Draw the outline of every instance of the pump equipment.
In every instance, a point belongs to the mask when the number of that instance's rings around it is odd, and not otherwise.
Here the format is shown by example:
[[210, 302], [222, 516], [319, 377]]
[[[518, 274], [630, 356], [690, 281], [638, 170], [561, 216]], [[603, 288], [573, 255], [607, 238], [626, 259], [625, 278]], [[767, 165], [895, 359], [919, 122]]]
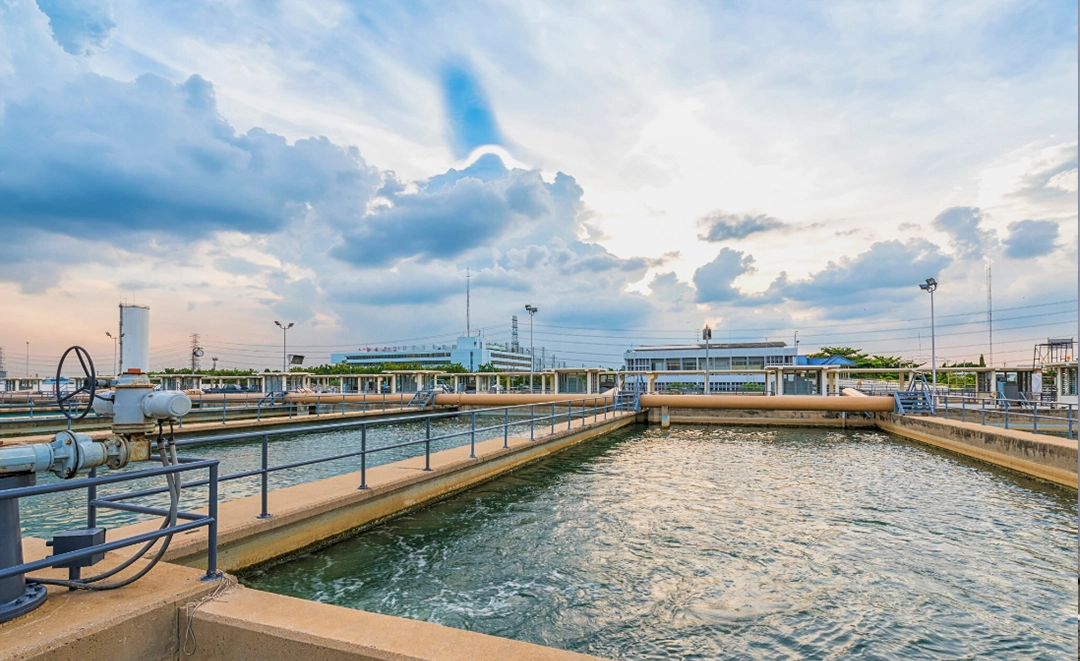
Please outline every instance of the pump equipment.
[[[57, 433], [50, 443], [0, 446], [0, 491], [35, 485], [37, 472], [49, 471], [62, 479], [71, 479], [81, 471], [103, 466], [115, 470], [125, 468], [130, 462], [151, 460], [151, 442], [156, 445], [157, 457], [165, 467], [178, 464], [171, 423], [190, 412], [192, 402], [184, 392], [155, 390], [148, 377], [148, 308], [134, 308], [142, 323], [127, 323], [142, 331], [136, 334], [129, 332], [125, 348], [132, 347], [124, 364], [130, 366], [117, 379], [98, 380], [90, 354], [80, 346], [69, 347], [59, 362], [54, 393], [60, 410], [68, 421], [68, 430]], [[132, 577], [112, 583], [101, 582], [141, 559], [157, 542], [149, 541], [133, 556], [113, 569], [96, 576], [80, 578], [79, 568], [97, 563], [105, 554], [63, 565], [69, 568], [69, 580], [28, 577], [22, 574], [0, 579], [0, 623], [35, 609], [46, 599], [45, 584], [61, 585], [71, 589], [104, 590], [129, 584], [149, 571], [163, 555], [172, 536], [166, 536], [151, 561]], [[0, 498], [0, 570], [23, 564], [18, 498]], [[105, 529], [96, 527], [61, 532], [49, 542], [55, 554], [84, 549], [104, 542]], [[83, 419], [92, 408], [98, 415], [112, 417], [111, 434], [99, 439], [71, 430], [71, 422]], [[81, 388], [63, 394], [59, 387], [64, 362], [73, 353], [83, 371]], [[166, 474], [171, 507], [161, 529], [176, 524], [180, 492], [179, 475]], [[126, 309], [121, 306], [122, 322]]]

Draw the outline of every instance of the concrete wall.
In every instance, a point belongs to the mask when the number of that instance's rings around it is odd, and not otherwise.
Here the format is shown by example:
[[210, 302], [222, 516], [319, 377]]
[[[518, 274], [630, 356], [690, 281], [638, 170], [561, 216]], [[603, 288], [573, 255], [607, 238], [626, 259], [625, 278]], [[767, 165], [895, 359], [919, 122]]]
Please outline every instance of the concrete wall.
[[[869, 418], [860, 413], [808, 411], [727, 410], [694, 409], [686, 408], [667, 408], [669, 420], [671, 424], [714, 424], [740, 426], [836, 427], [843, 428], [874, 428], [876, 424], [873, 418]], [[654, 408], [648, 411], [649, 424], [661, 423], [662, 408]]]
[[239, 659], [257, 661], [336, 661], [340, 660], [371, 661], [427, 660], [434, 661], [584, 661], [596, 659], [590, 656], [423, 622], [365, 612], [237, 587], [221, 599], [208, 603], [197, 612], [193, 626], [197, 636], [196, 653], [188, 658], [194, 661], [231, 661]]
[[876, 415], [875, 422], [880, 429], [996, 465], [1018, 471], [1037, 478], [1076, 489], [1078, 485], [1078, 444], [1076, 440], [1070, 440], [1015, 430], [1006, 430], [953, 420], [913, 416], [902, 416], [889, 413]]

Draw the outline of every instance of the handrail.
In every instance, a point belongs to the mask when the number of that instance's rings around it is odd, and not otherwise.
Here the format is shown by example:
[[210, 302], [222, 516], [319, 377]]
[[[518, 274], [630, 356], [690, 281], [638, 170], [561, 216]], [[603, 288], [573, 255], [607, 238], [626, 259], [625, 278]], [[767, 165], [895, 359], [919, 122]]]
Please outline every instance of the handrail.
[[[130, 492], [98, 498], [95, 493], [99, 486], [140, 480], [151, 477], [185, 473], [206, 469], [209, 475], [202, 483], [209, 484], [206, 513], [175, 511], [176, 518], [187, 522], [162, 527], [155, 530], [89, 546], [78, 550], [56, 554], [37, 560], [0, 568], [0, 580], [48, 568], [146, 542], [150, 542], [201, 527], [208, 527], [208, 540], [206, 580], [221, 577], [217, 567], [218, 479], [219, 460], [215, 459], [185, 459], [174, 465], [150, 468], [131, 472], [117, 472], [97, 477], [93, 471], [88, 477], [47, 484], [0, 489], [0, 501], [24, 498], [83, 489], [87, 489], [87, 528], [96, 528], [97, 509], [105, 508], [168, 517], [170, 512], [160, 508], [116, 503], [112, 501], [145, 494]], [[33, 577], [27, 577], [27, 582], [34, 582]], [[167, 491], [169, 486], [160, 490]]]

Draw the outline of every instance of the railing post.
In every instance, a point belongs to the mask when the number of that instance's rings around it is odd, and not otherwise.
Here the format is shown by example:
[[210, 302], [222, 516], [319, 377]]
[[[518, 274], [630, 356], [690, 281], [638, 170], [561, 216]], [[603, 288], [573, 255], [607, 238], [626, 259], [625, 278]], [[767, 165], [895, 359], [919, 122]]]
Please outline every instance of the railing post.
[[[530, 442], [535, 441], [535, 404], [530, 405]], [[1071, 424], [1071, 417], [1070, 422]]]
[[594, 416], [594, 424], [597, 420], [598, 418], [597, 401], [597, 400], [594, 396], [593, 402]]
[[962, 397], [961, 402], [961, 404], [962, 422], [966, 422], [966, 403]]
[[[97, 486], [92, 484], [88, 486], [87, 501], [87, 528], [96, 528], [96, 520], [97, 508], [93, 503], [97, 496]], [[88, 477], [93, 478], [97, 476], [96, 466], [89, 471]]]
[[1033, 407], [1033, 433], [1038, 433], [1038, 407], [1036, 403]]
[[945, 414], [945, 418], [949, 420], [949, 406], [948, 395], [943, 395], [943, 399]]
[[346, 400], [344, 392], [342, 392], [342, 406], [341, 413], [344, 417], [346, 410], [345, 408], [346, 404]]
[[475, 451], [476, 429], [476, 414], [473, 410], [470, 415], [471, 419], [470, 449], [470, 458], [476, 458]]
[[217, 567], [217, 560], [218, 550], [217, 546], [218, 520], [218, 475], [219, 463], [215, 461], [209, 467], [208, 515], [210, 519], [208, 531], [207, 570], [204, 580], [215, 580], [221, 577]]
[[1010, 409], [1007, 399], [1004, 403], [1005, 407], [1005, 429], [1009, 429]]
[[431, 446], [430, 448], [431, 436], [431, 419], [429, 416], [426, 420], [426, 431], [425, 454], [425, 466], [424, 471], [429, 472], [432, 470], [430, 466]]
[[504, 425], [504, 444], [503, 448], [508, 450], [508, 440], [509, 418], [509, 408], [505, 408]]
[[226, 414], [227, 408], [225, 399], [225, 395], [223, 393], [222, 398], [222, 425], [226, 424]]
[[264, 434], [262, 438], [261, 457], [261, 512], [256, 518], [263, 519], [271, 517], [268, 511], [268, 434]]
[[568, 422], [567, 430], [570, 430], [572, 426], [572, 401], [568, 403], [567, 424]]
[[366, 448], [367, 426], [365, 423], [361, 428], [361, 484], [359, 488], [361, 490], [369, 489], [366, 483]]
[[1068, 420], [1068, 438], [1071, 440], [1073, 437], [1073, 407], [1070, 403], [1067, 410]]
[[554, 403], [552, 403], [551, 406], [550, 423], [551, 421], [551, 429], [550, 433], [553, 435], [555, 432], [555, 411], [556, 407]]
[[985, 402], [986, 402], [985, 398], [981, 400], [981, 424], [985, 426], [986, 424], [986, 415]]

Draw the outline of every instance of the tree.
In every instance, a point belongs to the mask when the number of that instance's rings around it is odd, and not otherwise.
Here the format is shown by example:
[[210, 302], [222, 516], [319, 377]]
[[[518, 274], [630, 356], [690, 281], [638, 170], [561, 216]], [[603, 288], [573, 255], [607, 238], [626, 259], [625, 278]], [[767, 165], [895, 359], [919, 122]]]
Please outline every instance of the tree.
[[979, 367], [985, 367], [986, 365], [985, 358], [983, 354], [980, 354], [979, 359]]

